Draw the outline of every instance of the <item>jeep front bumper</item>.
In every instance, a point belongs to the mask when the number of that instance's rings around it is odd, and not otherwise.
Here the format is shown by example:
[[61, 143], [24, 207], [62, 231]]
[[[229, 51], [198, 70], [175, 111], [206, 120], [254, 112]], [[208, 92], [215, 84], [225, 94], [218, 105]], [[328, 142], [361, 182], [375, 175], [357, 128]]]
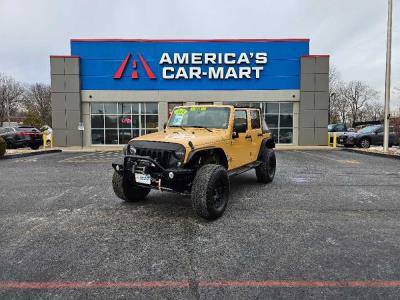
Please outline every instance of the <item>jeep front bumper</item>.
[[[191, 185], [194, 178], [194, 169], [176, 168], [169, 168], [167, 169], [162, 166], [155, 160], [148, 156], [126, 155], [124, 158], [123, 162], [116, 162], [112, 163], [114, 170], [128, 177], [131, 182], [137, 185], [162, 191], [168, 191], [182, 193], [190, 193]], [[135, 178], [135, 174], [150, 175], [150, 184], [138, 183]]]

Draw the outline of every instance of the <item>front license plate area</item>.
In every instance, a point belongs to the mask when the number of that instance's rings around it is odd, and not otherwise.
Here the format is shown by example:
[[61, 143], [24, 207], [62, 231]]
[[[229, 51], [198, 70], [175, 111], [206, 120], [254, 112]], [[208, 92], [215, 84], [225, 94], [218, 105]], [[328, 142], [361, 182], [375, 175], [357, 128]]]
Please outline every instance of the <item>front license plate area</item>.
[[148, 174], [141, 174], [135, 173], [135, 181], [138, 183], [150, 185], [151, 183], [151, 176]]

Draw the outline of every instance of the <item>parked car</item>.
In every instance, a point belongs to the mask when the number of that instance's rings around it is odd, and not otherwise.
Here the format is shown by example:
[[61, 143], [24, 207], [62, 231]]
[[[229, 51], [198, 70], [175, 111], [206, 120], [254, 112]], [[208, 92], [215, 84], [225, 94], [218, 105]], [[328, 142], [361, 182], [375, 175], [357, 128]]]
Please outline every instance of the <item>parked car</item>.
[[[375, 125], [371, 126], [368, 126], [362, 129], [357, 132], [348, 132], [338, 137], [338, 144], [342, 144], [346, 147], [350, 147], [357, 146], [361, 148], [368, 148], [372, 145], [383, 145], [384, 137], [384, 129], [383, 125]], [[395, 133], [391, 131], [389, 135], [389, 146], [398, 145], [398, 139]]]
[[338, 136], [348, 131], [347, 126], [344, 124], [338, 123], [340, 124], [329, 124], [328, 127], [328, 132], [336, 132]]
[[18, 148], [29, 147], [35, 150], [39, 148], [43, 143], [43, 139], [41, 131], [36, 128], [28, 126], [23, 126], [19, 127], [6, 127], [0, 128], [0, 136], [5, 140], [7, 144], [7, 148]]

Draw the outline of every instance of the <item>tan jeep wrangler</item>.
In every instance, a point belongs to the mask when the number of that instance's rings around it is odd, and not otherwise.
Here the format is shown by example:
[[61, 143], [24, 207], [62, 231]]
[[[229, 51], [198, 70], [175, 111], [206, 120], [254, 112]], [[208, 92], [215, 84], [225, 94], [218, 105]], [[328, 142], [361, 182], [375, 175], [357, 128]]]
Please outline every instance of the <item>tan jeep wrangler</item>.
[[114, 173], [112, 183], [115, 194], [120, 198], [129, 202], [134, 202], [144, 200], [151, 189], [174, 192], [191, 195], [192, 205], [197, 214], [206, 219], [216, 219], [222, 215], [228, 203], [230, 189], [229, 177], [255, 168], [258, 181], [262, 183], [270, 183], [275, 176], [276, 162], [274, 150], [275, 144], [262, 116], [259, 109], [249, 108], [238, 108], [228, 105], [176, 106], [163, 131], [142, 136], [131, 140], [124, 148], [124, 161], [120, 163], [113, 163]]

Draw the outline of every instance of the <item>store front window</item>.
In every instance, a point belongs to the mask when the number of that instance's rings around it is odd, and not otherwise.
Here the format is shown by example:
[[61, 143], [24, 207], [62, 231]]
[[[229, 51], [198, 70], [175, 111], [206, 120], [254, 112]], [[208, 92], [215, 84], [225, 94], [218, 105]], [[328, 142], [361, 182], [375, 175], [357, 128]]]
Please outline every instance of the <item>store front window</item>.
[[273, 133], [274, 138], [276, 143], [283, 144], [293, 144], [293, 103], [287, 102], [277, 102], [275, 103], [263, 103], [263, 110], [266, 122], [269, 128]]
[[272, 131], [275, 143], [280, 144], [293, 144], [293, 103], [291, 102], [228, 102], [224, 102], [224, 104], [232, 104], [238, 107], [244, 107], [261, 108], [263, 114], [266, 122], [270, 130]]
[[91, 103], [91, 128], [92, 144], [125, 144], [131, 139], [138, 136], [158, 131], [158, 103], [150, 102], [145, 103]]

